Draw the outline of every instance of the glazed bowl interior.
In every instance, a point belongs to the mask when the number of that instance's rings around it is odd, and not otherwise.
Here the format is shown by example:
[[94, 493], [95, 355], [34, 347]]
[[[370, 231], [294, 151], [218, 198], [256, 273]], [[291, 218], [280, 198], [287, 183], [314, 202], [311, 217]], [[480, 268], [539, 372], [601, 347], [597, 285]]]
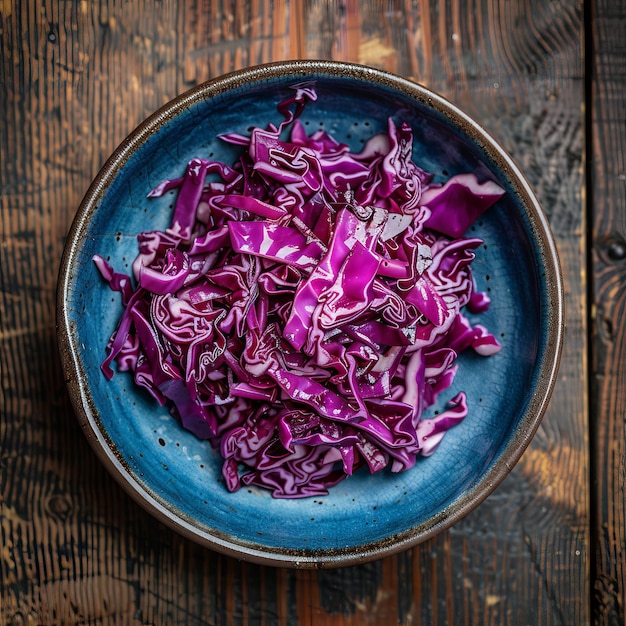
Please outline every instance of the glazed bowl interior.
[[[455, 107], [417, 84], [370, 68], [331, 62], [290, 62], [252, 68], [216, 79], [177, 98], [142, 124], [114, 153], [92, 184], [73, 222], [62, 263], [58, 295], [58, 324], [61, 355], [74, 408], [91, 444], [105, 465], [134, 498], [160, 520], [203, 545], [234, 556], [266, 564], [307, 567], [346, 565], [382, 557], [423, 541], [457, 521], [492, 492], [518, 460], [539, 425], [554, 383], [561, 346], [563, 321], [561, 277], [556, 252], [545, 217], [525, 179], [503, 150], [476, 124]], [[478, 288], [491, 293], [491, 309], [470, 321], [483, 323], [502, 343], [502, 352], [488, 358], [462, 353], [454, 388], [468, 393], [469, 415], [460, 425], [448, 431], [436, 453], [402, 474], [359, 472], [331, 489], [328, 496], [282, 501], [253, 486], [230, 494], [223, 485], [219, 453], [187, 431], [123, 372], [107, 381], [100, 370], [107, 342], [122, 311], [120, 297], [106, 288], [91, 259], [96, 254], [106, 257], [117, 271], [128, 272], [137, 253], [137, 233], [169, 226], [175, 195], [146, 199], [147, 193], [163, 180], [180, 177], [191, 157], [202, 157], [232, 163], [239, 151], [218, 138], [224, 132], [248, 133], [251, 127], [281, 122], [275, 107], [294, 83], [314, 80], [318, 100], [308, 104], [301, 118], [308, 132], [321, 127], [356, 151], [374, 134], [386, 130], [388, 117], [409, 123], [414, 131], [414, 161], [442, 182], [453, 174], [469, 172], [498, 182], [507, 192], [467, 233], [483, 240], [473, 265]]]

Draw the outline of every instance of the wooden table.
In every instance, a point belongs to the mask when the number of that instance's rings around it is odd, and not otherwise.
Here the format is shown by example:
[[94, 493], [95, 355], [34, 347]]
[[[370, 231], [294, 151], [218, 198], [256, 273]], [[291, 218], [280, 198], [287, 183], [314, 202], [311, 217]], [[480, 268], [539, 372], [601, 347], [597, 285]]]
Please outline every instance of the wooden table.
[[[138, 1], [0, 0], [0, 287], [1, 464], [0, 617], [1, 624], [450, 624], [567, 625], [624, 624], [626, 583], [626, 384], [626, 3], [622, 0], [370, 0]], [[561, 257], [567, 301], [567, 336], [558, 383], [541, 428], [515, 470], [483, 504], [449, 531], [405, 553], [365, 565], [329, 571], [297, 571], [246, 564], [203, 549], [157, 523], [124, 493], [98, 462], [72, 414], [59, 364], [55, 336], [55, 291], [58, 266], [69, 225], [88, 184], [117, 144], [147, 115], [180, 92], [231, 69], [286, 58], [329, 58], [365, 63], [411, 77], [447, 97], [488, 128], [525, 170], [549, 217]]]

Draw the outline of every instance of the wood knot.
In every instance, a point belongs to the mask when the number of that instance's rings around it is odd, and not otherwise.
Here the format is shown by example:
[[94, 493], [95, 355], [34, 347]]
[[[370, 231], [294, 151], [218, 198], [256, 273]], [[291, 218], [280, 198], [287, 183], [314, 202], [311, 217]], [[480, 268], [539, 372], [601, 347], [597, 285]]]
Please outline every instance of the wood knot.
[[620, 261], [626, 259], [626, 242], [619, 240], [614, 240], [607, 241], [606, 249], [606, 253], [609, 259], [613, 261]]
[[71, 500], [67, 496], [60, 494], [54, 494], [49, 497], [45, 503], [45, 507], [48, 514], [64, 522], [70, 515], [72, 510], [72, 505]]

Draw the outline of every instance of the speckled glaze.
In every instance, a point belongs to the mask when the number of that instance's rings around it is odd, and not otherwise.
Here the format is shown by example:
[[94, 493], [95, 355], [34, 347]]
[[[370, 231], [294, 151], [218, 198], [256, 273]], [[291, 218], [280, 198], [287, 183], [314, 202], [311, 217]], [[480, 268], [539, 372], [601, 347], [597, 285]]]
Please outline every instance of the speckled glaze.
[[[555, 380], [563, 336], [563, 294], [557, 255], [546, 219], [529, 185], [513, 162], [486, 132], [450, 103], [413, 82], [370, 68], [333, 62], [296, 61], [256, 67], [224, 76], [187, 92], [154, 114], [124, 141], [95, 179], [77, 213], [66, 244], [58, 288], [58, 337], [62, 361], [74, 409], [87, 437], [101, 461], [133, 498], [160, 520], [199, 543], [229, 555], [266, 564], [299, 567], [330, 567], [368, 561], [408, 548], [452, 525], [487, 497], [514, 466], [539, 426]], [[163, 179], [181, 176], [188, 160], [196, 155], [231, 162], [236, 150], [220, 142], [216, 135], [280, 120], [275, 108], [293, 83], [315, 79], [319, 100], [308, 105], [302, 118], [310, 132], [321, 126], [356, 150], [369, 136], [386, 128], [388, 116], [411, 123], [415, 138], [414, 160], [440, 180], [467, 170], [498, 181], [508, 192], [468, 233], [484, 240], [473, 266], [478, 285], [493, 295], [492, 307], [479, 318], [501, 341], [503, 350], [489, 359], [462, 354], [454, 389], [467, 391], [470, 413], [462, 424], [448, 432], [436, 453], [405, 473], [370, 475], [362, 470], [332, 489], [329, 496], [300, 500], [277, 500], [255, 487], [228, 494], [220, 478], [221, 460], [209, 446], [186, 431], [122, 372], [108, 382], [99, 370], [107, 341], [122, 311], [119, 295], [110, 291], [90, 260], [95, 253], [107, 257], [118, 271], [128, 271], [137, 251], [136, 235], [141, 231], [167, 227], [173, 196], [147, 200], [145, 194]]]

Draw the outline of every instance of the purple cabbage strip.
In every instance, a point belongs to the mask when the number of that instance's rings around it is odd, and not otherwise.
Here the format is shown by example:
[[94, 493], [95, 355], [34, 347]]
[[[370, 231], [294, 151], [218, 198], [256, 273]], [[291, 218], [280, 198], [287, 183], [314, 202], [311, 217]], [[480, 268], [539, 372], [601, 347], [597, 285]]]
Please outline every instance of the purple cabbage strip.
[[115, 361], [118, 371], [128, 371], [193, 434], [212, 443], [223, 458], [222, 478], [230, 492], [250, 484], [269, 489], [276, 498], [319, 496], [361, 467], [398, 472], [413, 467], [418, 456], [432, 455], [445, 433], [469, 413], [464, 392], [458, 392], [439, 415], [426, 418], [425, 411], [454, 384], [458, 355], [467, 348], [487, 357], [501, 350], [497, 339], [482, 325], [473, 326], [463, 312], [483, 313], [491, 304], [487, 294], [476, 290], [470, 266], [481, 240], [462, 237], [470, 225], [505, 193], [494, 181], [478, 181], [473, 174], [456, 175], [441, 185], [412, 161], [413, 139], [410, 125], [389, 120], [387, 131], [369, 139], [358, 154], [321, 129], [309, 136], [298, 119], [307, 103], [318, 99], [312, 83], [302, 83], [278, 107], [282, 123], [254, 129], [249, 137], [229, 132], [220, 138], [242, 149], [238, 161], [230, 165], [198, 158], [191, 159], [181, 177], [164, 181], [147, 195], [154, 198], [175, 189], [178, 195], [169, 230], [139, 233], [139, 251], [130, 277], [116, 272], [101, 256], [94, 256], [95, 265], [112, 290], [121, 292], [124, 310], [109, 343], [101, 371], [110, 379]]

